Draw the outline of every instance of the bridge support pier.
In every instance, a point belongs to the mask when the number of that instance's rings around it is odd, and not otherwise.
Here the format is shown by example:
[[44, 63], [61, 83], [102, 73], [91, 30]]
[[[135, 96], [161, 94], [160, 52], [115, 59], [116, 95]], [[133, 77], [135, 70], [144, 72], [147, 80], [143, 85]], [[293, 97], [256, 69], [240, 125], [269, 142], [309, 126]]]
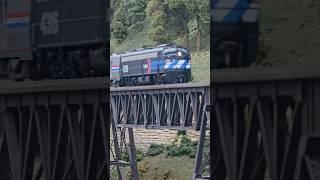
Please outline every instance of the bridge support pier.
[[[111, 179], [125, 180], [126, 178], [126, 174], [127, 169], [129, 166], [130, 171], [130, 175], [132, 180], [137, 180], [139, 179], [138, 175], [138, 171], [136, 155], [136, 150], [134, 141], [134, 137], [133, 128], [118, 128], [113, 120], [112, 121], [111, 125], [112, 131], [112, 136], [113, 150], [115, 151], [111, 152], [112, 157], [113, 156], [110, 164], [111, 166], [110, 171], [111, 169], [110, 175], [111, 173]], [[129, 158], [129, 162], [124, 161], [122, 157], [123, 153], [127, 153]], [[125, 136], [127, 130], [127, 133], [128, 131], [129, 144], [127, 144]]]
[[[207, 121], [207, 117], [210, 118], [210, 111], [209, 109], [205, 111], [204, 110], [202, 121], [200, 125], [200, 132], [199, 143], [197, 148], [196, 161], [194, 170], [192, 178], [192, 180], [203, 179], [208, 179], [211, 177], [203, 177], [202, 174], [206, 167], [209, 166], [210, 168], [210, 148], [208, 152], [204, 152], [205, 141], [206, 137]], [[205, 114], [206, 112], [206, 116]]]
[[[132, 128], [154, 129], [191, 130], [201, 131], [200, 143], [198, 145], [196, 165], [196, 169], [194, 171], [194, 179], [205, 178], [202, 176], [204, 168], [205, 167], [209, 166], [209, 155], [203, 155], [204, 151], [207, 124], [210, 118], [210, 90], [208, 84], [181, 84], [177, 85], [156, 86], [146, 87], [133, 87], [111, 88], [111, 99], [110, 97], [113, 128], [113, 132], [118, 132], [115, 127], [129, 129], [129, 137], [131, 148], [128, 154], [130, 155], [130, 166], [134, 176], [137, 171], [134, 153], [135, 152], [133, 138]], [[121, 147], [117, 141], [118, 135], [113, 135], [117, 147]], [[113, 162], [118, 166], [119, 162]], [[118, 155], [116, 159], [121, 159]], [[124, 141], [122, 137], [120, 141]]]

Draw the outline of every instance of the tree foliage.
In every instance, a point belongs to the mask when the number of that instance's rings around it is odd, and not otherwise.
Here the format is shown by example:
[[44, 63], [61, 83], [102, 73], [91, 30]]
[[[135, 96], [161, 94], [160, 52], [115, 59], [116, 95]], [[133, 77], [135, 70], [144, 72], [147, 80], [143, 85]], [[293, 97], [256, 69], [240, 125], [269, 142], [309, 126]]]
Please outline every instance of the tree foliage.
[[149, 31], [149, 39], [159, 43], [169, 43], [178, 39], [183, 41], [185, 47], [189, 47], [189, 35], [192, 30], [189, 26], [190, 22], [196, 22], [194, 26], [197, 32], [197, 49], [201, 49], [201, 33], [205, 26], [209, 26], [210, 18], [210, 0], [111, 0], [111, 26], [112, 38], [121, 43], [130, 34], [134, 34], [133, 30], [142, 25], [147, 17], [150, 19], [152, 28]]
[[136, 23], [140, 22], [144, 20], [146, 16], [145, 11], [145, 9], [147, 5], [147, 1], [145, 0], [134, 0], [129, 3], [128, 13], [127, 22], [130, 26], [134, 25]]
[[147, 14], [151, 19], [152, 28], [149, 32], [149, 38], [154, 41], [161, 43], [166, 43], [171, 41], [173, 36], [169, 34], [171, 33], [167, 30], [169, 28], [169, 24], [167, 23], [169, 19], [168, 12], [167, 4], [165, 4], [165, 0], [151, 0], [148, 5], [146, 10]]
[[113, 38], [117, 40], [118, 42], [122, 42], [126, 38], [129, 33], [128, 30], [133, 29], [141, 22], [145, 20], [146, 14], [145, 16], [145, 11], [148, 1], [146, 0], [112, 0], [111, 3], [111, 31]]
[[[149, 37], [153, 40], [160, 43], [167, 42], [178, 39], [183, 39], [185, 47], [189, 47], [189, 36], [190, 30], [188, 26], [189, 22], [196, 19], [196, 28], [200, 38], [201, 34], [201, 30], [204, 25], [208, 25], [210, 21], [210, 4], [209, 0], [152, 0], [148, 3], [147, 10], [147, 15], [151, 18], [153, 27], [150, 31]], [[197, 43], [201, 41], [200, 39], [197, 39]], [[199, 46], [198, 50], [200, 47], [200, 43], [197, 47]], [[158, 18], [164, 18], [161, 20]]]
[[[111, 24], [111, 34], [118, 42], [122, 42], [126, 37], [128, 33], [127, 30], [128, 26], [127, 21], [128, 14], [127, 16], [126, 12], [128, 8], [128, 3], [124, 1], [121, 1], [118, 5], [114, 12]], [[115, 5], [116, 7], [116, 4]]]
[[204, 29], [204, 26], [208, 26], [210, 22], [210, 2], [207, 0], [191, 0], [193, 1], [186, 0], [182, 0], [187, 8], [192, 18], [196, 20], [196, 29], [197, 33], [196, 38], [196, 46], [197, 50], [200, 50], [201, 48], [201, 39], [202, 29]]

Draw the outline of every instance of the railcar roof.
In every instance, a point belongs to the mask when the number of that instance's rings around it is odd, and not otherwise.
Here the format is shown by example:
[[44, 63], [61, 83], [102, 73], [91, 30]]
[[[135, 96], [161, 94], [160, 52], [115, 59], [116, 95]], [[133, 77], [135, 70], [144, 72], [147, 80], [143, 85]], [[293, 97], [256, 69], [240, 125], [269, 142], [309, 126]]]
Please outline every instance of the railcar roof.
[[125, 57], [126, 56], [130, 56], [144, 54], [148, 53], [159, 52], [164, 50], [164, 48], [155, 48], [151, 49], [148, 49], [136, 51], [126, 53], [122, 54], [121, 55]]
[[138, 49], [135, 51], [130, 51], [125, 53], [115, 54], [110, 55], [113, 56], [120, 56], [125, 57], [138, 55], [152, 53], [156, 52], [160, 52], [167, 49], [174, 48], [179, 48], [184, 49], [188, 51], [189, 51], [188, 49], [181, 46], [173, 45], [167, 45], [169, 46], [164, 46], [152, 48], [144, 49]]

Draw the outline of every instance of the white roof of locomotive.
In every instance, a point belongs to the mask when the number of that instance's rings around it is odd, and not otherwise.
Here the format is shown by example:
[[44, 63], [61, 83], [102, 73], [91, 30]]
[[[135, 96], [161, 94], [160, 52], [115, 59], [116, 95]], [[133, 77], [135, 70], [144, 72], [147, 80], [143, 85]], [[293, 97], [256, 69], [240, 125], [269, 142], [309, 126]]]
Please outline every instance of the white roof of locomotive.
[[164, 48], [154, 48], [152, 49], [145, 49], [141, 50], [143, 49], [136, 51], [134, 51], [123, 54], [120, 54], [124, 57], [137, 55], [150, 53], [162, 51]]

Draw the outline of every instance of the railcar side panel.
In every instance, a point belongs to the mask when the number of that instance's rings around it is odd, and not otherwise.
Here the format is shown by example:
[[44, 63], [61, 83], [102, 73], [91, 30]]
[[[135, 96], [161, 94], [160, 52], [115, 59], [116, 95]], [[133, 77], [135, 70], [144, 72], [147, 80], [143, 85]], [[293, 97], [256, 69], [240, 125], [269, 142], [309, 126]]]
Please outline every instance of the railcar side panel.
[[1, 0], [1, 9], [2, 13], [0, 19], [0, 50], [0, 58], [18, 58], [22, 60], [31, 60], [32, 58], [31, 48], [29, 36], [30, 11], [30, 0]]
[[60, 1], [56, 0], [52, 1], [43, 1], [33, 0], [31, 6], [33, 10], [31, 31], [32, 43], [39, 48], [45, 48], [61, 46], [76, 46], [100, 43], [105, 43], [107, 30], [106, 22], [107, 22], [106, 16], [107, 12], [107, 1], [101, 0], [80, 1], [76, 0]]

